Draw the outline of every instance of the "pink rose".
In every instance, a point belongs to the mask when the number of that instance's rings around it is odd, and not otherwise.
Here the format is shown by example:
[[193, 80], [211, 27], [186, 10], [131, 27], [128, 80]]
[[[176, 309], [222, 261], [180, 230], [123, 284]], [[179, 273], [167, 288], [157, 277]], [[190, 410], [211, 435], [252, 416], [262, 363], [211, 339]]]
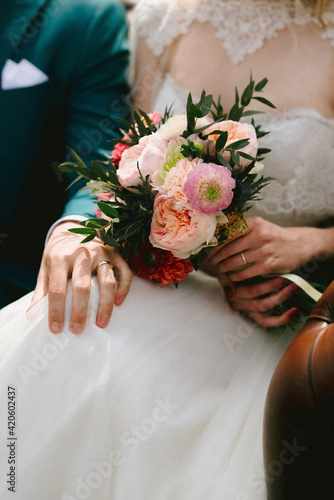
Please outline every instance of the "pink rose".
[[217, 244], [214, 236], [216, 225], [216, 217], [210, 214], [206, 214], [192, 209], [189, 204], [185, 204], [165, 195], [160, 195], [156, 197], [154, 205], [154, 212], [151, 225], [151, 231], [149, 239], [150, 243], [155, 247], [171, 251], [176, 258], [187, 259], [191, 255], [197, 254], [204, 246]]
[[137, 145], [131, 147], [123, 152], [117, 172], [119, 181], [122, 186], [126, 188], [139, 185], [141, 182], [137, 166], [138, 165], [144, 178], [147, 175], [151, 176], [157, 169], [161, 168], [161, 165], [164, 160], [167, 147], [167, 141], [158, 137], [155, 133], [150, 135], [142, 137]]
[[152, 122], [153, 125], [155, 125], [159, 124], [162, 120], [162, 114], [159, 112], [156, 111], [152, 113], [148, 113], [148, 116]]
[[[114, 193], [108, 192], [99, 192], [101, 193], [97, 193], [97, 197], [98, 201], [110, 201], [110, 199], [114, 198]], [[95, 213], [96, 217], [101, 218], [107, 218], [105, 214], [103, 213], [99, 207], [98, 206], [95, 210]]]
[[[255, 157], [258, 149], [258, 142], [255, 129], [252, 125], [229, 120], [216, 123], [207, 129], [204, 133], [209, 135], [209, 140], [216, 142], [220, 134], [212, 134], [215, 130], [228, 131], [228, 138], [225, 147], [232, 143], [242, 139], [249, 139], [248, 145], [238, 151], [243, 152], [251, 156]], [[245, 167], [251, 163], [251, 161], [241, 157], [240, 160], [240, 166]], [[228, 161], [230, 161], [230, 153], [226, 150], [222, 156]]]
[[114, 193], [108, 192], [99, 192], [101, 193], [97, 193], [97, 197], [99, 201], [108, 201], [113, 198], [114, 198]]

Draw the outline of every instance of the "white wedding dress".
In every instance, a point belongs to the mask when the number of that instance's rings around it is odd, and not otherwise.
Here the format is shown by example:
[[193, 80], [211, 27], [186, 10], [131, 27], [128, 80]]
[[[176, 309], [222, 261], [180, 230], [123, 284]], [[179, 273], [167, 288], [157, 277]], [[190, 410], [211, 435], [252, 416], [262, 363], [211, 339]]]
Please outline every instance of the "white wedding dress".
[[[177, 287], [164, 287], [135, 277], [129, 296], [122, 306], [115, 308], [109, 327], [104, 331], [95, 326], [95, 312], [98, 299], [98, 285], [94, 278], [86, 332], [78, 337], [66, 330], [56, 337], [47, 331], [47, 297], [26, 315], [25, 311], [31, 300], [30, 294], [0, 311], [0, 499], [28, 500], [265, 500], [261, 442], [263, 406], [271, 375], [282, 353], [294, 335], [293, 331], [263, 330], [231, 310], [216, 279], [197, 271]], [[327, 216], [334, 216], [334, 120], [324, 118], [313, 109], [295, 109], [280, 115], [263, 115], [260, 120], [273, 132], [262, 141], [273, 150], [266, 160], [266, 173], [280, 179], [268, 187], [265, 199], [254, 206], [253, 212], [284, 225], [313, 224]], [[173, 19], [171, 1], [144, 0], [139, 5], [133, 19], [139, 33], [153, 23], [159, 34], [146, 42], [158, 52], [164, 49], [156, 41], [164, 39], [158, 28], [166, 4]], [[181, 108], [187, 91], [179, 88], [167, 74], [157, 97], [157, 108], [172, 101]], [[180, 16], [172, 28], [174, 35], [185, 33], [193, 19], [203, 19], [200, 9], [193, 8], [191, 16]], [[215, 12], [221, 2], [206, 0], [206, 13], [216, 30], [223, 26]], [[248, 50], [257, 50], [269, 32], [264, 28], [263, 39]], [[68, 285], [67, 318], [72, 294]], [[232, 50], [219, 30], [226, 51]], [[228, 0], [224, 2], [230, 9], [237, 2]], [[170, 21], [165, 15], [166, 26], [171, 29]], [[272, 27], [276, 34], [282, 25]]]

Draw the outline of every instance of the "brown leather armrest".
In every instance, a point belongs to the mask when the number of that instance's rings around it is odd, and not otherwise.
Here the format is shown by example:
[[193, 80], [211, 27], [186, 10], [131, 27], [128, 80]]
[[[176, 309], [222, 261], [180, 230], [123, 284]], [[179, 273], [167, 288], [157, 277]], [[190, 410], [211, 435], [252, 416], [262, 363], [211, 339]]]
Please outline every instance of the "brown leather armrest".
[[264, 420], [264, 459], [266, 474], [267, 495], [269, 500], [334, 500], [334, 322], [334, 281], [325, 292], [317, 304], [305, 325], [291, 343], [280, 360], [270, 383], [266, 402]]
[[328, 323], [334, 323], [334, 280], [325, 291], [322, 296], [316, 304], [312, 312], [309, 317], [309, 319], [315, 319], [322, 320]]

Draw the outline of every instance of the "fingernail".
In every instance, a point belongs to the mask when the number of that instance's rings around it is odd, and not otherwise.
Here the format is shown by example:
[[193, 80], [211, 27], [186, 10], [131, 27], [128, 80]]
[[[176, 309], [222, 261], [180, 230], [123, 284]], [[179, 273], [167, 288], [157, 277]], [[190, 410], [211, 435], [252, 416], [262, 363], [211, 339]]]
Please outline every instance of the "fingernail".
[[97, 325], [102, 328], [105, 328], [109, 323], [109, 317], [107, 316], [99, 316], [97, 320]]
[[289, 318], [292, 319], [296, 317], [296, 315], [297, 317], [299, 313], [299, 309], [298, 308], [294, 308], [290, 311], [289, 316]]
[[227, 299], [230, 300], [232, 299], [233, 295], [233, 291], [231, 287], [230, 286], [226, 286], [223, 288]]
[[53, 322], [51, 325], [51, 332], [56, 334], [60, 332], [60, 324], [57, 322]]
[[116, 306], [120, 306], [123, 302], [124, 301], [124, 297], [118, 296], [116, 296], [114, 302]]
[[81, 334], [83, 330], [83, 329], [82, 325], [78, 324], [73, 324], [72, 326], [71, 324], [70, 331], [71, 329], [72, 333], [77, 334]]

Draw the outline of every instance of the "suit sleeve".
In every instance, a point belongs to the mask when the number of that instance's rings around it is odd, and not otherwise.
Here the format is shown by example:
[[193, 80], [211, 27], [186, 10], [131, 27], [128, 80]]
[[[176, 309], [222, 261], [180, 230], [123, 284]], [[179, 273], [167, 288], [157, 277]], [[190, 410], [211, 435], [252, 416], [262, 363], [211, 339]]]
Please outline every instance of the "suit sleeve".
[[[73, 148], [89, 167], [93, 159], [105, 160], [109, 158], [114, 144], [109, 141], [120, 136], [119, 128], [120, 124], [118, 117], [128, 118], [129, 114], [127, 95], [128, 90], [127, 81], [127, 72], [129, 55], [127, 37], [127, 26], [124, 7], [118, 3], [107, 0], [100, 0], [97, 5], [92, 4], [93, 11], [89, 17], [89, 21], [81, 32], [82, 41], [79, 54], [73, 71], [73, 75], [69, 91], [66, 130], [66, 137], [67, 149]], [[86, 180], [74, 184], [68, 191], [67, 202], [62, 216], [79, 215], [90, 217], [94, 215], [95, 205], [88, 189], [81, 189], [86, 184]], [[70, 183], [75, 177], [69, 175], [68, 179]], [[76, 21], [80, 25], [80, 15]]]

